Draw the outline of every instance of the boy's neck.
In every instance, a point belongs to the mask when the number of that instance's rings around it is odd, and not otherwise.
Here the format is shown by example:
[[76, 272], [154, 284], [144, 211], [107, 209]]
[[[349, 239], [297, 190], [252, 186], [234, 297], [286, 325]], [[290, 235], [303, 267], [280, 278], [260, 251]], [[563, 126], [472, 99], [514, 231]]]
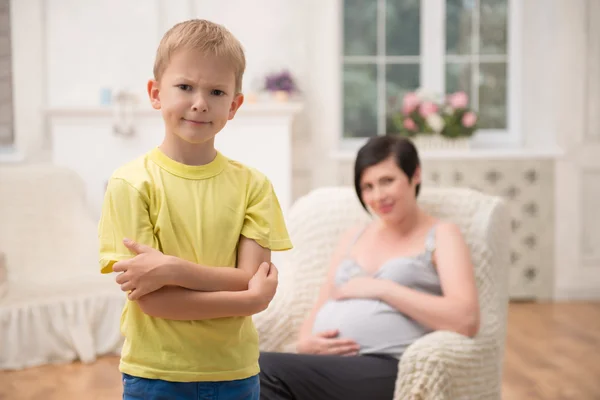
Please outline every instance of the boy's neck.
[[182, 164], [193, 166], [199, 166], [208, 164], [215, 159], [217, 152], [214, 146], [214, 138], [206, 142], [199, 144], [192, 144], [185, 142], [178, 138], [174, 138], [170, 135], [167, 135], [160, 147], [161, 151], [167, 156], [173, 160]]

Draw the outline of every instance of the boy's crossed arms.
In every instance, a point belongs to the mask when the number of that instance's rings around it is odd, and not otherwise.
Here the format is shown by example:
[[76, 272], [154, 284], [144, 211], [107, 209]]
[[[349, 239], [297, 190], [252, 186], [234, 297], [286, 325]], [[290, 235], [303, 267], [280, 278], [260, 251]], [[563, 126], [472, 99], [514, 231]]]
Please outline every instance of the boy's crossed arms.
[[275, 294], [278, 282], [278, 272], [275, 266], [270, 263], [270, 250], [262, 247], [254, 240], [241, 236], [238, 248], [237, 268], [204, 266], [165, 254], [149, 246], [126, 239], [122, 243], [135, 254], [134, 258], [117, 262], [113, 265], [113, 271], [119, 273], [115, 280], [128, 295], [129, 299], [137, 302], [144, 313], [154, 317], [176, 320], [196, 320], [240, 316], [250, 316], [265, 310]]

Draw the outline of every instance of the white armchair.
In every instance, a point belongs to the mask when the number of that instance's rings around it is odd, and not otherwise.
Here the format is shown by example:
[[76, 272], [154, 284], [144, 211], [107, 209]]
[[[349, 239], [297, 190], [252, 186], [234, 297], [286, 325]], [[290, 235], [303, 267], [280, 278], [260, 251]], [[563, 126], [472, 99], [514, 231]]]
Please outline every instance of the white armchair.
[[[446, 331], [437, 331], [424, 336], [409, 347], [400, 361], [394, 400], [420, 400], [501, 399], [501, 381], [508, 299], [508, 249], [509, 221], [503, 201], [499, 198], [482, 194], [473, 190], [452, 188], [423, 189], [419, 198], [420, 204], [433, 215], [456, 223], [461, 229], [471, 250], [481, 306], [481, 329], [474, 339]], [[341, 234], [352, 225], [370, 218], [360, 205], [352, 188], [346, 187], [320, 188], [297, 200], [289, 212], [287, 225], [295, 248], [286, 254], [285, 262], [280, 267], [280, 286], [272, 303], [266, 311], [255, 316], [255, 322], [261, 338], [261, 350], [293, 352], [300, 326], [316, 299], [321, 285], [325, 279], [330, 256]]]

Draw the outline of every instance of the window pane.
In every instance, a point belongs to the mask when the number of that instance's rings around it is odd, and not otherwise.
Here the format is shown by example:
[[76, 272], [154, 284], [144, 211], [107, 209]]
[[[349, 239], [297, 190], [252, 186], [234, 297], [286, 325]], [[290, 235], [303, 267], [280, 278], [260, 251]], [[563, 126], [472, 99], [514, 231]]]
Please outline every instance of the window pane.
[[386, 133], [396, 132], [396, 129], [393, 125], [390, 115], [401, 111], [403, 97], [406, 93], [414, 91], [420, 87], [420, 64], [395, 64], [393, 65], [388, 65], [386, 69], [386, 95], [387, 99], [386, 120]]
[[0, 125], [0, 147], [5, 146], [9, 146], [14, 143], [13, 142], [12, 134], [8, 126], [6, 125]]
[[345, 65], [343, 73], [344, 83], [343, 95], [344, 103], [343, 137], [368, 137], [377, 135], [377, 111], [378, 107], [377, 90], [377, 67], [375, 64], [363, 65]]
[[10, 36], [10, 2], [7, 0], [0, 0], [0, 25], [3, 29], [0, 29], [0, 147], [10, 145], [14, 143], [13, 127], [12, 81], [11, 51]]
[[485, 63], [480, 65], [479, 88], [479, 127], [482, 129], [507, 129], [507, 88], [506, 75], [507, 63]]
[[446, 94], [462, 91], [466, 92], [472, 99], [472, 69], [470, 63], [448, 63], [446, 66]]
[[447, 0], [446, 5], [446, 53], [454, 55], [459, 54], [472, 54], [472, 37], [473, 29], [472, 25], [475, 0]]
[[11, 72], [11, 61], [9, 57], [3, 57], [1, 58], [0, 59], [0, 79], [5, 80], [9, 80], [9, 79]]
[[12, 101], [12, 85], [10, 80], [8, 79], [0, 79], [0, 109], [4, 106], [6, 106], [11, 105]]
[[8, 5], [6, 1], [0, 1], [0, 33], [4, 34], [8, 34], [9, 28], [10, 30], [9, 17], [9, 12]]
[[416, 56], [420, 55], [420, 0], [386, 0], [386, 55], [391, 56]]
[[388, 99], [393, 99], [395, 98], [400, 99], [408, 92], [414, 91], [420, 87], [420, 64], [389, 64], [386, 69], [386, 90]]
[[[13, 143], [12, 124], [13, 124], [12, 115], [12, 108], [10, 103], [3, 101], [0, 105], [0, 146], [9, 145]], [[7, 100], [10, 101], [11, 99]]]
[[0, 31], [0, 57], [9, 57], [11, 49], [10, 40], [8, 35], [8, 31], [4, 32]]
[[480, 0], [480, 54], [507, 54], [507, 28], [508, 0]]
[[0, 125], [10, 125], [12, 122], [12, 107], [10, 107], [10, 103], [6, 102], [4, 102], [0, 103]]
[[377, 54], [377, 0], [344, 0], [343, 12], [344, 16], [343, 28], [344, 46], [344, 55], [349, 56], [368, 56]]

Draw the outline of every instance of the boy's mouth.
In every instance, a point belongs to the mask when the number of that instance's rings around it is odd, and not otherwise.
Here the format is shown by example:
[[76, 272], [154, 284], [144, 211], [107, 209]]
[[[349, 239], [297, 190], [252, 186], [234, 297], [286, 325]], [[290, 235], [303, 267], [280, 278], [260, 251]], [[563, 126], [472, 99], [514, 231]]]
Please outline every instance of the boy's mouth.
[[198, 125], [206, 125], [212, 123], [209, 121], [199, 121], [187, 119], [185, 118], [181, 118], [185, 121], [191, 124]]

